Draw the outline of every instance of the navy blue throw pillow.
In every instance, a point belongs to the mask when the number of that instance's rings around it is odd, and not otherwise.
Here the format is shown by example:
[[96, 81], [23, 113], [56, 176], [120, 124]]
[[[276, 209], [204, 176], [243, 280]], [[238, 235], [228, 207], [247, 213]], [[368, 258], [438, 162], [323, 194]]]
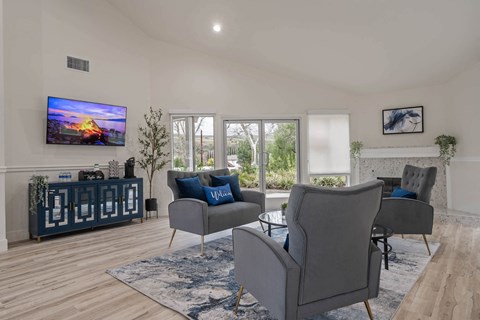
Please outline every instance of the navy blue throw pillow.
[[214, 206], [226, 203], [230, 203], [234, 202], [234, 199], [231, 192], [229, 184], [227, 184], [222, 186], [216, 187], [203, 186], [203, 188], [207, 201], [208, 204]]
[[195, 176], [190, 178], [175, 178], [180, 194], [180, 198], [192, 198], [204, 201], [207, 201], [203, 189], [203, 187], [198, 177], [199, 176]]
[[398, 187], [392, 192], [391, 197], [404, 198], [415, 199], [417, 198], [417, 194], [414, 192], [409, 191]]
[[228, 184], [230, 185], [230, 188], [235, 201], [244, 201], [244, 199], [241, 193], [238, 175], [215, 176], [214, 176], [210, 175], [212, 180], [212, 186], [216, 187], [218, 186], [222, 186]]
[[288, 252], [289, 250], [289, 235], [288, 232], [286, 238], [284, 242], [283, 249]]

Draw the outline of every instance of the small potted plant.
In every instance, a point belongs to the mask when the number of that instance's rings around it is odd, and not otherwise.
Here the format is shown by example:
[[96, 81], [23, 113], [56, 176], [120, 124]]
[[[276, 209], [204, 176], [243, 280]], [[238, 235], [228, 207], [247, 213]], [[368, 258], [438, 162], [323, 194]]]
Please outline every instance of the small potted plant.
[[281, 205], [281, 211], [283, 216], [285, 215], [287, 206], [288, 204], [287, 202], [283, 202]]
[[357, 163], [357, 162], [361, 155], [361, 150], [363, 147], [363, 143], [360, 141], [352, 141], [350, 145], [350, 153], [354, 162], [355, 167]]
[[442, 160], [445, 165], [449, 165], [450, 163], [451, 158], [453, 158], [456, 152], [456, 141], [455, 137], [447, 135], [440, 135], [435, 138], [435, 142], [439, 147], [439, 156]]
[[142, 169], [146, 171], [149, 184], [149, 198], [145, 200], [145, 211], [157, 211], [157, 199], [152, 197], [152, 184], [155, 174], [161, 170], [170, 161], [166, 158], [171, 154], [162, 150], [167, 146], [169, 139], [169, 134], [165, 125], [161, 123], [162, 115], [162, 110], [151, 107], [148, 114], [144, 114], [145, 126], [139, 126], [138, 131], [139, 135], [138, 140], [140, 147], [140, 158], [137, 162]]
[[29, 199], [30, 197], [29, 210], [32, 213], [36, 211], [37, 204], [45, 202], [45, 196], [48, 192], [48, 176], [40, 175], [32, 175], [29, 180], [31, 183], [29, 190], [30, 194]]

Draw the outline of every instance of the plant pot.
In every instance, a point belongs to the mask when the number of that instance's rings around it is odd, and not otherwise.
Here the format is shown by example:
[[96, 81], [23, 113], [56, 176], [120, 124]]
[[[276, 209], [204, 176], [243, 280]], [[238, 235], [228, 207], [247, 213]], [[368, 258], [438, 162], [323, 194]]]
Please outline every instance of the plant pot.
[[145, 199], [145, 210], [148, 211], [157, 211], [157, 199], [155, 198], [151, 198], [149, 199]]

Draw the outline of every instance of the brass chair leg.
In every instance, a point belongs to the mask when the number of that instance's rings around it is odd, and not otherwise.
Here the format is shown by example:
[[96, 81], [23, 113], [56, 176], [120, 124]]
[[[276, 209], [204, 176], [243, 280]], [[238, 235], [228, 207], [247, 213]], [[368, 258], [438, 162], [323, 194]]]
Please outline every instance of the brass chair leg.
[[204, 235], [201, 235], [201, 256], [204, 256]]
[[423, 238], [423, 239], [427, 247], [428, 253], [430, 257], [431, 253], [428, 242], [427, 241], [425, 234], [422, 234]]
[[364, 303], [368, 313], [370, 320], [373, 320], [374, 319], [373, 316], [368, 300], [365, 300]]
[[173, 229], [173, 231], [170, 242], [168, 248], [170, 248], [176, 232], [176, 229]]
[[237, 315], [237, 313], [240, 301], [243, 291], [244, 288], [243, 285], [241, 285], [239, 290], [237, 294], [237, 298], [236, 305], [234, 309], [234, 314]]

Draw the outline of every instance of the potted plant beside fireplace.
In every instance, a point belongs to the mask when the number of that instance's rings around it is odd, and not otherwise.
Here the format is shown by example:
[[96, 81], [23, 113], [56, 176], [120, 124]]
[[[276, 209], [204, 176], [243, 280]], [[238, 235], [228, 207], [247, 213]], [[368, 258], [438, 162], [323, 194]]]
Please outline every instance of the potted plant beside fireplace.
[[435, 138], [435, 142], [439, 147], [439, 156], [444, 164], [446, 165], [450, 165], [450, 161], [454, 156], [456, 152], [456, 138], [452, 136], [442, 134], [442, 135], [438, 136]]
[[145, 125], [138, 128], [138, 141], [140, 148], [140, 156], [137, 162], [142, 169], [146, 171], [147, 178], [149, 183], [149, 198], [145, 200], [145, 210], [148, 212], [157, 211], [158, 206], [156, 198], [152, 198], [152, 185], [155, 174], [161, 170], [169, 162], [168, 157], [170, 153], [163, 151], [169, 141], [169, 134], [167, 131], [166, 125], [161, 123], [162, 116], [163, 114], [161, 109], [155, 109], [151, 106], [148, 113], [144, 115]]

